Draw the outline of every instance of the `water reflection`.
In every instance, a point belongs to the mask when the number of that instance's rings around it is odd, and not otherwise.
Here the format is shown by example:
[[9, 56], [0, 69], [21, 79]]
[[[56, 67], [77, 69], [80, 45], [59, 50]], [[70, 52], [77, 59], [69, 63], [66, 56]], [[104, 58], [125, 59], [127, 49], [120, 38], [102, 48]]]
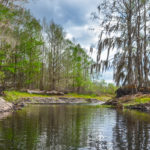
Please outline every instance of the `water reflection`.
[[150, 150], [150, 115], [146, 115], [141, 113], [137, 113], [133, 111], [117, 111], [113, 109], [94, 106], [74, 105], [51, 105], [49, 106], [32, 106], [28, 107], [21, 111], [15, 113], [11, 116], [6, 119], [0, 121], [0, 150], [52, 150]]
[[118, 112], [116, 116], [116, 125], [113, 130], [113, 137], [114, 135], [113, 142], [113, 149], [126, 150], [150, 150], [150, 115], [148, 114], [143, 113], [134, 111], [127, 111], [127, 110], [123, 112]]

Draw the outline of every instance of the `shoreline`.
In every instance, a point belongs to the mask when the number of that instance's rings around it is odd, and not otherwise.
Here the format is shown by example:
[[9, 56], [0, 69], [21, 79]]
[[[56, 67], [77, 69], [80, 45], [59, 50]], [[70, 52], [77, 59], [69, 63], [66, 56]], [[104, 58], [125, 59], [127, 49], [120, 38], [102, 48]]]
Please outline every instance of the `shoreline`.
[[149, 98], [149, 102], [150, 100], [150, 95], [138, 94], [140, 93], [133, 95], [129, 95], [123, 96], [119, 98], [114, 98], [107, 101], [101, 101], [95, 98], [85, 98], [67, 97], [55, 97], [51, 96], [47, 97], [23, 97], [18, 99], [14, 102], [9, 102], [5, 100], [5, 97], [0, 97], [0, 114], [4, 113], [11, 112], [22, 109], [24, 107], [29, 104], [32, 104], [37, 105], [35, 104], [41, 105], [60, 104], [94, 104], [111, 106], [117, 109], [128, 109], [141, 111], [150, 113], [150, 102], [141, 103], [134, 103], [135, 99], [141, 97], [145, 97]]
[[138, 111], [150, 113], [150, 94], [146, 94], [138, 93], [137, 94], [127, 95], [117, 98], [112, 98], [114, 99], [108, 100], [108, 101], [104, 103], [104, 105], [108, 105], [112, 106], [116, 108], [122, 109], [126, 108], [124, 109], [136, 110]]
[[18, 108], [26, 106], [28, 104], [37, 104], [42, 105], [46, 104], [44, 105], [57, 104], [101, 104], [105, 103], [96, 99], [89, 99], [79, 98], [75, 98], [59, 97], [58, 98], [52, 97], [44, 97], [46, 98], [38, 97], [33, 97], [31, 98], [22, 98], [17, 102], [14, 104], [15, 108], [15, 109], [19, 109]]
[[90, 99], [82, 98], [75, 98], [59, 97], [31, 97], [21, 98], [19, 99], [15, 102], [7, 102], [4, 97], [1, 97], [0, 100], [0, 112], [1, 114], [7, 112], [11, 112], [22, 109], [24, 107], [28, 104], [37, 104], [42, 105], [59, 104], [100, 104], [100, 105], [104, 103], [105, 102], [95, 99], [88, 98]]

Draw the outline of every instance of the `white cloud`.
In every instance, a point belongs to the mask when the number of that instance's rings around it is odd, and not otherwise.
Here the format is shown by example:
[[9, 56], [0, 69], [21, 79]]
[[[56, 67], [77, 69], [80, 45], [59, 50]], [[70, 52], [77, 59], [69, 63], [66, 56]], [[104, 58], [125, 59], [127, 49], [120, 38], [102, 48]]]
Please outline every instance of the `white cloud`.
[[66, 38], [70, 40], [74, 39], [73, 38], [73, 35], [71, 33], [67, 33]]

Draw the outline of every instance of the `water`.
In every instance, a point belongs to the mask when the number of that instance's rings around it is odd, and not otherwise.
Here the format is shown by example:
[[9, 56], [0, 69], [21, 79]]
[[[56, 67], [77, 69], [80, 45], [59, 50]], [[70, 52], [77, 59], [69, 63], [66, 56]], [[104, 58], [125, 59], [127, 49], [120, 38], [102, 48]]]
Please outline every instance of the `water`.
[[103, 108], [98, 106], [78, 105], [52, 105], [44, 106], [34, 105], [25, 108], [22, 110], [14, 113], [8, 117], [0, 121], [0, 150], [150, 150], [150, 115], [134, 111], [116, 111], [115, 109], [107, 108]]

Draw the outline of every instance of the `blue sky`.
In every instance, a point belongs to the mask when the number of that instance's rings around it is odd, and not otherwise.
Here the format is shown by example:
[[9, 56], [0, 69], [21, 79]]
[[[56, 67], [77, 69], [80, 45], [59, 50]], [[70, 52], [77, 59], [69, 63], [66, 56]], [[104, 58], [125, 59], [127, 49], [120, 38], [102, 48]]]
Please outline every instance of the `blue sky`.
[[[76, 42], [82, 44], [80, 45], [88, 51], [86, 52], [89, 52], [90, 46], [93, 45], [95, 46], [95, 53], [91, 54], [94, 59], [96, 56], [96, 47], [98, 39], [98, 32], [96, 31], [90, 30], [90, 28], [97, 27], [96, 23], [91, 19], [91, 13], [95, 11], [97, 7], [100, 2], [100, 0], [29, 0], [29, 2], [26, 6], [36, 18], [41, 20], [45, 17], [47, 21], [51, 21], [52, 20], [56, 23], [62, 25], [66, 33], [66, 37], [72, 40], [74, 37]], [[106, 80], [108, 82], [112, 82], [112, 71], [107, 71], [107, 72], [103, 74], [102, 78]], [[103, 53], [103, 57], [107, 56], [105, 55], [107, 54]]]

